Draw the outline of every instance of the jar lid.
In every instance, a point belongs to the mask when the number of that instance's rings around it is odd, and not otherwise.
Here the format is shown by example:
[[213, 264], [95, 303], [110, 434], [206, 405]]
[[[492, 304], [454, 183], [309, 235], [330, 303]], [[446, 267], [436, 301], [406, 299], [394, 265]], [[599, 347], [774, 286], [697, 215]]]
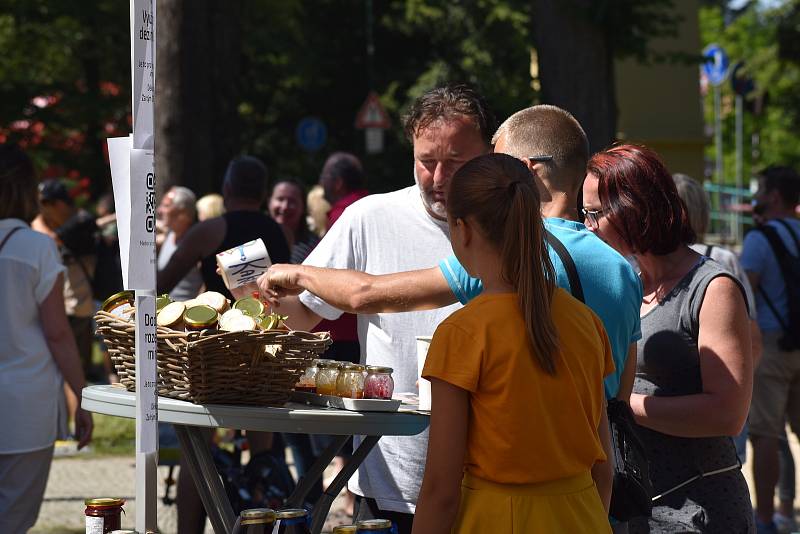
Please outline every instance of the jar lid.
[[109, 533], [111, 534], [137, 534], [135, 530], [114, 530]]
[[307, 517], [308, 513], [306, 509], [284, 509], [276, 512], [277, 519], [285, 519], [300, 518]]
[[169, 295], [166, 294], [156, 297], [156, 311], [159, 311], [169, 304], [173, 302]]
[[377, 366], [367, 366], [366, 369], [368, 373], [373, 374], [389, 374], [393, 373], [393, 369], [389, 367]]
[[245, 297], [236, 301], [233, 305], [233, 309], [237, 309], [254, 318], [257, 318], [264, 314], [264, 304], [259, 300], [253, 297]]
[[135, 302], [135, 295], [133, 291], [123, 291], [114, 294], [108, 297], [102, 304], [101, 309], [107, 312], [109, 311], [118, 305], [127, 302], [131, 304]]
[[90, 498], [85, 500], [85, 505], [93, 507], [108, 507], [121, 506], [125, 504], [125, 500], [121, 498]]
[[337, 368], [337, 370], [340, 366], [339, 362], [331, 360], [318, 360], [317, 363], [317, 367], [320, 368], [324, 368], [328, 369]]
[[200, 304], [187, 309], [184, 315], [184, 322], [188, 325], [196, 328], [199, 327], [208, 327], [214, 325], [218, 319], [218, 312], [213, 308], [204, 304]]
[[386, 519], [372, 519], [368, 520], [359, 521], [356, 526], [358, 531], [367, 530], [379, 530], [390, 529], [392, 525], [391, 521]]
[[347, 364], [343, 366], [343, 370], [348, 371], [359, 371], [363, 372], [365, 370], [365, 366], [358, 364]]
[[357, 532], [357, 525], [339, 525], [341, 526], [334, 527], [331, 534], [353, 534]]
[[274, 510], [267, 508], [257, 508], [244, 510], [240, 513], [241, 520], [241, 525], [262, 524], [274, 523], [276, 519], [276, 513]]

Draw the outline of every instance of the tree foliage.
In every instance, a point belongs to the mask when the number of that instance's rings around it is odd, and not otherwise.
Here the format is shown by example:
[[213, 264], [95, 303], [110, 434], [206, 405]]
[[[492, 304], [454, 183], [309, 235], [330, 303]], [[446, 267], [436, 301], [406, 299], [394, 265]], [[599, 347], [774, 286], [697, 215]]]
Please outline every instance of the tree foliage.
[[[752, 1], [743, 10], [727, 14], [723, 6], [715, 5], [703, 7], [700, 13], [701, 35], [705, 45], [715, 41], [724, 47], [733, 65], [740, 60], [744, 62], [743, 73], [754, 80], [756, 89], [745, 101], [744, 128], [744, 161], [745, 181], [749, 168], [754, 171], [771, 164], [800, 165], [800, 100], [797, 89], [800, 84], [800, 55], [797, 50], [800, 1], [794, 0], [776, 8], [765, 8]], [[729, 182], [734, 176], [735, 154], [735, 134], [734, 95], [729, 82], [721, 86], [724, 142], [725, 176]], [[710, 90], [704, 99], [707, 124], [713, 124], [713, 102]], [[713, 161], [713, 147], [708, 147], [707, 157]]]
[[[240, 36], [232, 53], [240, 74], [230, 79], [220, 75], [225, 57], [209, 56], [185, 63], [208, 69], [213, 75], [192, 77], [187, 90], [236, 97], [236, 120], [225, 123], [211, 133], [223, 145], [226, 158], [232, 149], [262, 157], [275, 177], [294, 176], [309, 184], [315, 183], [325, 156], [333, 150], [349, 150], [364, 158], [371, 191], [388, 190], [411, 183], [411, 150], [401, 128], [401, 114], [418, 95], [442, 82], [466, 82], [477, 86], [487, 97], [500, 120], [519, 109], [540, 101], [542, 95], [530, 73], [537, 3], [530, 0], [272, 0], [253, 1], [231, 0], [241, 7]], [[109, 174], [103, 148], [106, 137], [130, 132], [130, 86], [128, 1], [100, 0], [84, 3], [62, 0], [0, 0], [0, 89], [5, 97], [0, 102], [0, 139], [20, 141], [30, 149], [41, 169], [50, 174], [89, 178], [95, 195], [109, 187]], [[557, 0], [566, 7], [559, 14], [597, 28], [610, 54], [601, 58], [581, 33], [554, 36], [572, 43], [585, 61], [603, 61], [613, 69], [611, 57], [632, 56], [644, 61], [663, 60], [648, 48], [649, 39], [675, 31], [671, 0]], [[354, 127], [355, 115], [371, 89], [378, 93], [394, 124], [386, 133], [385, 152], [376, 156], [364, 155], [364, 133]], [[327, 125], [328, 142], [319, 152], [307, 153], [298, 146], [294, 133], [300, 119], [317, 116]], [[595, 88], [585, 77], [570, 78], [566, 83], [588, 87], [576, 95], [577, 106], [590, 110], [600, 97], [613, 99], [613, 84]], [[191, 170], [184, 176], [163, 178], [181, 181], [203, 193], [215, 187], [214, 181], [194, 181]], [[603, 136], [603, 144], [611, 140], [616, 111], [612, 103], [597, 118], [611, 134]], [[214, 173], [219, 174], [218, 158], [209, 158], [204, 149], [175, 156], [213, 162]], [[192, 0], [168, 0], [186, 10], [206, 9]], [[210, 106], [194, 105], [176, 117], [201, 113]], [[211, 33], [207, 41], [214, 45], [214, 24], [200, 29]], [[187, 44], [180, 54], [204, 54]], [[190, 85], [206, 79], [216, 86], [209, 88]], [[371, 34], [374, 53], [366, 52]], [[564, 87], [553, 86], [550, 94], [558, 94]]]

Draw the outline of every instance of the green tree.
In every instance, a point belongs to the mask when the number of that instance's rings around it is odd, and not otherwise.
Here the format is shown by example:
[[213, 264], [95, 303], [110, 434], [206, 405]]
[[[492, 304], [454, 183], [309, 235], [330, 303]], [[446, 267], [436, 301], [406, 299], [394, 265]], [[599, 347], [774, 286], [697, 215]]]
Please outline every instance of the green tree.
[[[739, 61], [744, 61], [743, 73], [754, 80], [756, 89], [745, 101], [743, 166], [745, 181], [751, 172], [771, 164], [800, 165], [800, 101], [797, 90], [800, 80], [800, 56], [797, 52], [797, 44], [800, 40], [797, 35], [799, 2], [795, 0], [777, 8], [766, 8], [753, 1], [744, 9], [736, 13], [727, 13], [720, 5], [704, 6], [700, 12], [701, 34], [704, 44], [715, 42], [723, 46], [734, 64]], [[722, 106], [724, 161], [724, 176], [729, 184], [735, 176], [735, 134], [734, 95], [730, 84], [722, 84]], [[711, 92], [705, 96], [705, 115], [708, 124], [713, 124], [713, 101]], [[714, 147], [706, 149], [709, 161], [714, 159]]]
[[75, 178], [91, 185], [91, 193], [96, 195], [108, 188], [110, 177], [104, 154], [105, 137], [126, 132], [130, 94], [129, 83], [125, 83], [129, 70], [127, 5], [114, 0], [99, 0], [90, 8], [75, 2], [38, 0], [1, 0], [0, 5], [0, 91], [0, 141], [16, 141], [29, 150], [44, 176]]

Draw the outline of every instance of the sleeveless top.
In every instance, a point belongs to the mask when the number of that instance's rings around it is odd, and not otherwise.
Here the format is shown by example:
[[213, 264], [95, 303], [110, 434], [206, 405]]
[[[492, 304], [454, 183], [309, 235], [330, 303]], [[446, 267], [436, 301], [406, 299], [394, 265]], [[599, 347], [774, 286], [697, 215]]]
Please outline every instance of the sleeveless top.
[[290, 258], [289, 248], [281, 227], [270, 217], [259, 211], [231, 211], [222, 215], [226, 222], [226, 231], [223, 241], [214, 253], [204, 258], [201, 263], [201, 274], [207, 291], [217, 291], [233, 301], [232, 295], [225, 286], [221, 276], [216, 273], [216, 254], [247, 242], [261, 238], [266, 246], [272, 264], [288, 263]]
[[[641, 317], [642, 340], [637, 344], [637, 371], [633, 392], [639, 394], [657, 396], [681, 396], [701, 393], [703, 388], [698, 347], [699, 313], [709, 283], [717, 277], [726, 276], [735, 281], [744, 295], [744, 291], [736, 278], [713, 260], [703, 257], [668, 294], [663, 301]], [[748, 532], [753, 522], [748, 490], [740, 469], [697, 480], [656, 501], [649, 528], [635, 520], [630, 526], [633, 532]], [[636, 429], [646, 448], [655, 496], [663, 493], [697, 475], [737, 465], [738, 459], [733, 441], [727, 436], [695, 438], [673, 436], [637, 425]]]

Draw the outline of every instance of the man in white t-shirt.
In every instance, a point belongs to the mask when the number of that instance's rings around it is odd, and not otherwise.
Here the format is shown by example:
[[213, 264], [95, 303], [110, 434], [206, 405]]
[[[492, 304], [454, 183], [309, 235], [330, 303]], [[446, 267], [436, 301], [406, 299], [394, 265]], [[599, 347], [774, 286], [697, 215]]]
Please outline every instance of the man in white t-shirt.
[[[415, 185], [386, 194], [368, 196], [349, 206], [305, 261], [306, 265], [363, 271], [374, 274], [393, 273], [435, 266], [441, 258], [451, 254], [450, 238], [446, 221], [445, 192], [449, 179], [458, 168], [472, 158], [490, 152], [490, 136], [494, 129], [494, 118], [480, 95], [467, 86], [449, 86], [430, 90], [416, 101], [405, 118], [405, 132], [413, 144]], [[426, 432], [414, 437], [383, 437], [350, 481], [349, 487], [358, 497], [358, 519], [376, 517], [394, 520], [401, 533], [410, 532], [417, 498], [424, 472], [427, 436]], [[438, 324], [461, 305], [421, 312], [358, 315], [358, 333], [361, 346], [361, 363], [388, 366], [394, 369], [395, 392], [416, 392], [417, 362], [415, 336], [431, 336]], [[281, 311], [289, 316], [289, 324], [295, 329], [310, 329], [323, 319], [337, 319], [342, 312], [305, 291], [298, 297], [289, 297], [282, 302]]]

